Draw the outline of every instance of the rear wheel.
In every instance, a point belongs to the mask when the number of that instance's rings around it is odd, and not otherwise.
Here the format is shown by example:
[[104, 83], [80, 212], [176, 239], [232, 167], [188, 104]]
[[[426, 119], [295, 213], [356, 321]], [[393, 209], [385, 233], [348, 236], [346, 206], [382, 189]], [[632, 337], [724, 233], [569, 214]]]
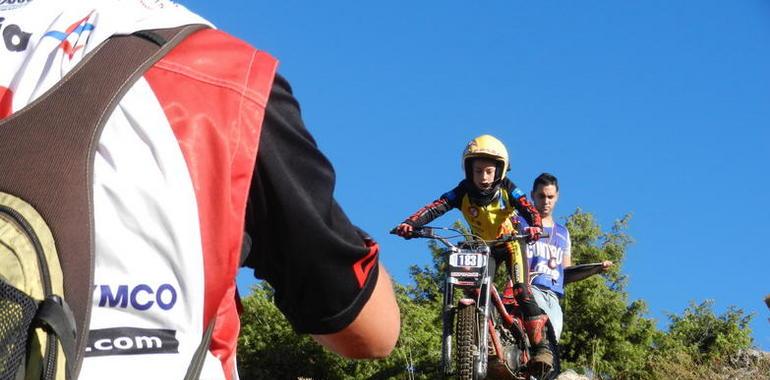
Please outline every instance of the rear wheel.
[[478, 356], [478, 348], [479, 324], [477, 321], [477, 313], [474, 305], [458, 305], [456, 317], [456, 340], [457, 344], [456, 355], [456, 372], [459, 380], [472, 380], [476, 379], [475, 363]]

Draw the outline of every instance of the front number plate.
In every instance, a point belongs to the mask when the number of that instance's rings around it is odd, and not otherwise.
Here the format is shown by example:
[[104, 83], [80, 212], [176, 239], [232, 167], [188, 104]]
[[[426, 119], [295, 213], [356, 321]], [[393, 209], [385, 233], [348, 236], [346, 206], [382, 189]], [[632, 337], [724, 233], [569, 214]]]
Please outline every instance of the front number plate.
[[457, 267], [461, 267], [480, 268], [485, 266], [487, 257], [482, 254], [455, 253], [454, 253], [450, 255], [449, 260], [450, 266]]

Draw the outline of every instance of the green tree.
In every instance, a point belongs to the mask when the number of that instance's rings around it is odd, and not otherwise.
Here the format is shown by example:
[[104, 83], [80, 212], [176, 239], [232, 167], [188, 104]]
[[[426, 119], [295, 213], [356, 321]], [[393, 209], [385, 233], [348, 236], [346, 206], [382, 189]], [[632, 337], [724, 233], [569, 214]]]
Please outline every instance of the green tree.
[[396, 284], [395, 289], [401, 312], [402, 330], [396, 348], [388, 358], [379, 360], [348, 360], [329, 352], [307, 335], [297, 335], [273, 302], [273, 291], [265, 282], [253, 287], [253, 293], [243, 299], [244, 312], [241, 316], [242, 328], [239, 340], [239, 372], [244, 379], [306, 378], [317, 379], [431, 379], [436, 377], [440, 353], [440, 322], [434, 301], [413, 301], [414, 289]]
[[[732, 306], [724, 314], [717, 316], [712, 311], [713, 300], [697, 304], [693, 303], [681, 315], [669, 314], [670, 325], [667, 332], [658, 331], [653, 320], [644, 317], [648, 310], [643, 300], [629, 302], [626, 290], [627, 278], [621, 271], [627, 248], [632, 241], [625, 231], [630, 220], [629, 215], [616, 221], [609, 232], [603, 232], [591, 215], [578, 209], [566, 222], [571, 235], [573, 264], [611, 260], [616, 264], [610, 272], [567, 286], [564, 300], [565, 328], [560, 344], [564, 368], [573, 368], [583, 372], [587, 369], [603, 378], [622, 379], [649, 379], [670, 378], [691, 379], [712, 378], [726, 371], [723, 364], [753, 345], [749, 325], [751, 318]], [[753, 371], [748, 377], [738, 376], [732, 378], [755, 378]], [[758, 364], [766, 369], [767, 359]]]
[[751, 347], [752, 341], [749, 325], [752, 315], [744, 315], [743, 311], [731, 305], [724, 314], [717, 316], [712, 309], [714, 300], [707, 300], [698, 305], [691, 303], [682, 316], [671, 314], [669, 318], [671, 322], [668, 334], [669, 336], [691, 350], [691, 355], [699, 362], [718, 360], [736, 355], [740, 350]]
[[[752, 343], [748, 326], [751, 318], [738, 309], [730, 307], [723, 315], [714, 315], [711, 301], [691, 305], [680, 315], [669, 315], [670, 324], [667, 332], [658, 331], [653, 320], [646, 318], [647, 308], [643, 300], [629, 301], [626, 289], [628, 278], [622, 274], [622, 267], [631, 238], [626, 232], [631, 216], [617, 220], [609, 231], [603, 231], [591, 214], [578, 209], [566, 219], [572, 242], [572, 262], [576, 264], [612, 260], [615, 264], [610, 272], [568, 285], [562, 302], [565, 318], [565, 327], [560, 344], [562, 368], [591, 373], [603, 379], [652, 379], [669, 378], [686, 379], [723, 378], [770, 379], [770, 358], [759, 359], [753, 371], [727, 370], [735, 356], [750, 348]], [[245, 298], [239, 349], [240, 377], [250, 379], [297, 378], [330, 379], [439, 379], [441, 336], [440, 315], [445, 265], [442, 250], [434, 241], [427, 245], [433, 261], [427, 265], [410, 267], [412, 285], [395, 285], [397, 300], [400, 306], [402, 326], [399, 341], [391, 356], [385, 359], [357, 361], [346, 360], [324, 349], [309, 337], [297, 335], [274, 304], [272, 289], [263, 283], [255, 287], [252, 295]], [[457, 221], [453, 227], [463, 229]]]
[[313, 378], [343, 378], [345, 367], [344, 361], [335, 355], [325, 351], [308, 336], [295, 334], [288, 322], [273, 302], [273, 291], [265, 282], [254, 287], [251, 295], [243, 299], [244, 312], [241, 316], [242, 329], [239, 339], [239, 372], [243, 378], [253, 379], [292, 378], [306, 377]]
[[715, 315], [712, 309], [713, 301], [707, 300], [699, 304], [691, 303], [681, 315], [669, 314], [670, 323], [667, 333], [660, 336], [656, 343], [656, 348], [649, 357], [648, 370], [652, 378], [669, 377], [683, 379], [723, 378], [770, 379], [770, 356], [751, 364], [756, 368], [739, 368], [747, 363], [740, 359], [752, 345], [751, 331], [748, 326], [751, 320], [752, 315], [745, 315], [743, 311], [734, 307], [729, 307], [727, 311], [720, 315]]
[[645, 367], [649, 353], [658, 334], [653, 321], [643, 316], [648, 309], [643, 301], [629, 302], [626, 290], [627, 279], [621, 271], [627, 248], [632, 241], [625, 231], [630, 220], [628, 215], [617, 221], [609, 232], [603, 232], [591, 214], [578, 209], [567, 220], [566, 226], [570, 232], [572, 244], [572, 262], [576, 264], [612, 260], [615, 264], [609, 272], [567, 286], [563, 303], [565, 328], [560, 343], [563, 368], [573, 368], [581, 372], [587, 368], [600, 375], [620, 379], [624, 378], [635, 379], [646, 378]]

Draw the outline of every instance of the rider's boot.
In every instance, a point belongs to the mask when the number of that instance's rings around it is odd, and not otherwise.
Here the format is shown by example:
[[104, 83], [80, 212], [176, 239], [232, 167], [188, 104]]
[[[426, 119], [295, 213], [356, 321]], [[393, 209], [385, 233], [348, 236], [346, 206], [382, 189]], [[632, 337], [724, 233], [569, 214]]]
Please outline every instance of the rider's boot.
[[549, 372], [553, 366], [553, 354], [549, 346], [546, 329], [548, 318], [544, 313], [536, 316], [525, 318], [524, 323], [524, 327], [532, 347], [533, 354], [528, 364], [531, 373], [539, 378]]

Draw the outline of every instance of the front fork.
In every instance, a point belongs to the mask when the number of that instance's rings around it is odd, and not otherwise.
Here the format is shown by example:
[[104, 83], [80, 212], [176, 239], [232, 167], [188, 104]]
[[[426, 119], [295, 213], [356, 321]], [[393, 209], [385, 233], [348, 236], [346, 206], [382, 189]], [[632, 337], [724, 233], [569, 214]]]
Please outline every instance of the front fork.
[[450, 282], [445, 282], [444, 293], [444, 299], [442, 313], [442, 325], [443, 329], [442, 336], [442, 355], [441, 362], [442, 370], [445, 375], [448, 375], [452, 373], [451, 359], [452, 357], [452, 343], [455, 311], [456, 309], [453, 303], [454, 293], [454, 287]]
[[[477, 352], [478, 356], [475, 367], [477, 378], [482, 379], [486, 377], [488, 362], [489, 320], [490, 283], [492, 279], [487, 275], [484, 279], [481, 289], [471, 293], [475, 293], [476, 298], [464, 298], [459, 301], [460, 303], [475, 304], [477, 312], [479, 316], [479, 338], [477, 348]], [[442, 337], [442, 353], [441, 364], [444, 375], [452, 374], [452, 365], [451, 365], [453, 345], [454, 316], [457, 308], [454, 303], [454, 286], [447, 282], [444, 289], [444, 297], [442, 319], [443, 328]]]
[[490, 329], [489, 318], [489, 306], [491, 278], [486, 276], [479, 295], [479, 305], [477, 309], [480, 314], [479, 329], [480, 334], [478, 351], [479, 355], [479, 360], [476, 372], [479, 379], [483, 379], [486, 377], [488, 365], [488, 345]]

